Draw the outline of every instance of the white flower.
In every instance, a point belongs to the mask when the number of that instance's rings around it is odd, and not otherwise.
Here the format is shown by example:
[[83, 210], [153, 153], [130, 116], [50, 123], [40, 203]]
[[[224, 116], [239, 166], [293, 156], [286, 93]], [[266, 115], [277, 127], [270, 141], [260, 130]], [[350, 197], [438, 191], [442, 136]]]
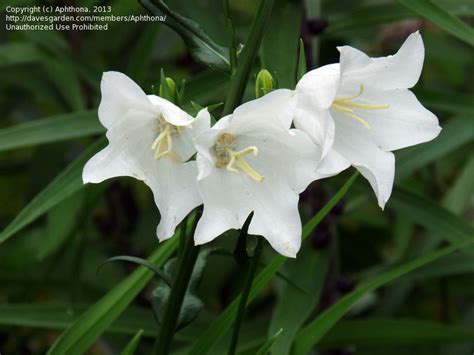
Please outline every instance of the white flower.
[[338, 48], [341, 54], [340, 63], [325, 66], [309, 72], [297, 84], [298, 103], [294, 122], [296, 127], [308, 133], [316, 144], [321, 146], [323, 159], [318, 170], [321, 177], [332, 176], [353, 164], [370, 183], [378, 198], [379, 205], [382, 209], [390, 196], [393, 185], [395, 169], [394, 155], [391, 151], [425, 142], [433, 139], [441, 132], [436, 116], [423, 107], [408, 88], [413, 87], [419, 79], [424, 59], [424, 48], [421, 35], [417, 32], [409, 36], [403, 45], [395, 55], [381, 58], [371, 58], [357, 49], [347, 46]]
[[129, 176], [144, 181], [152, 190], [155, 202], [161, 214], [161, 220], [157, 230], [157, 235], [160, 240], [164, 240], [172, 236], [177, 225], [191, 210], [202, 203], [196, 186], [197, 168], [195, 161], [188, 161], [196, 152], [193, 142], [194, 137], [210, 127], [210, 116], [206, 109], [200, 111], [195, 119], [170, 102], [154, 95], [147, 96], [140, 87], [124, 74], [116, 72], [107, 72], [103, 74], [101, 85], [102, 98], [99, 108], [99, 120], [107, 130], [108, 146], [89, 160], [83, 170], [83, 183], [98, 183], [110, 178], [120, 176]]
[[286, 256], [295, 257], [301, 243], [301, 223], [298, 210], [298, 194], [306, 188], [309, 183], [315, 179], [319, 153], [318, 148], [304, 132], [290, 128], [296, 102], [294, 92], [282, 89], [241, 105], [232, 114], [221, 119], [212, 128], [196, 138], [198, 171], [198, 185], [204, 204], [204, 210], [195, 232], [195, 244], [207, 243], [229, 229], [240, 229], [251, 212], [255, 212], [249, 227], [249, 233], [265, 237], [276, 251]]

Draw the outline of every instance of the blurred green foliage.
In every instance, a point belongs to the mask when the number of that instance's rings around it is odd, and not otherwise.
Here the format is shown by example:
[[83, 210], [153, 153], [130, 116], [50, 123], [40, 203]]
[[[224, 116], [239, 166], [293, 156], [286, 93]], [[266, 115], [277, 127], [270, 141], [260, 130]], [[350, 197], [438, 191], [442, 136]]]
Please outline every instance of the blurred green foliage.
[[[160, 247], [154, 233], [159, 217], [150, 192], [142, 183], [124, 177], [98, 185], [83, 186], [80, 176], [83, 164], [103, 142], [96, 112], [100, 99], [100, 78], [103, 71], [116, 70], [126, 73], [150, 93], [159, 89], [161, 68], [178, 83], [186, 82], [182, 103], [185, 109], [194, 113], [191, 101], [203, 106], [224, 102], [228, 93], [229, 73], [194, 61], [182, 38], [161, 23], [109, 23], [109, 31], [83, 32], [5, 32], [5, 10], [8, 5], [27, 6], [55, 2], [26, 0], [0, 3], [2, 29], [0, 33], [0, 353], [5, 354], [41, 354], [48, 350], [65, 328], [77, 323], [82, 314], [98, 329], [110, 320], [104, 331], [83, 327], [92, 345], [89, 354], [107, 354], [137, 347], [136, 353], [149, 353], [157, 329], [148, 300], [158, 281], [148, 272], [127, 263], [109, 263], [97, 274], [98, 266], [115, 255], [151, 256], [151, 261], [161, 265], [174, 253], [178, 239]], [[427, 51], [423, 73], [415, 91], [421, 102], [438, 115], [443, 131], [435, 141], [397, 152], [396, 186], [385, 211], [380, 211], [366, 181], [358, 178], [346, 196], [310, 234], [296, 260], [277, 259], [270, 248], [265, 248], [262, 268], [281, 261], [282, 267], [267, 273], [272, 282], [263, 285], [250, 305], [242, 331], [239, 354], [254, 354], [263, 347], [271, 345], [273, 354], [288, 354], [295, 338], [302, 339], [301, 329], [355, 287], [386, 275], [401, 263], [427, 254], [443, 245], [457, 242], [473, 233], [474, 199], [474, 58], [472, 30], [474, 4], [470, 0], [364, 1], [277, 0], [243, 99], [254, 99], [255, 75], [263, 67], [270, 71], [280, 87], [294, 88], [302, 37], [308, 70], [338, 60], [337, 45], [350, 44], [375, 57], [394, 53], [409, 33], [421, 30]], [[449, 255], [363, 295], [341, 321], [332, 326], [315, 347], [314, 354], [405, 354], [456, 355], [474, 352], [474, 269], [473, 248], [465, 248], [461, 253]], [[186, 354], [240, 291], [244, 276], [230, 255], [238, 238], [231, 231], [211, 245], [221, 252], [210, 253], [196, 294], [205, 305], [195, 322], [176, 333], [175, 354]], [[221, 0], [168, 1], [173, 11], [198, 23], [217, 45], [224, 48], [229, 44]], [[341, 188], [352, 171], [312, 184], [302, 197], [301, 210], [305, 223]], [[254, 0], [229, 1], [238, 44], [245, 41], [256, 8]], [[115, 15], [147, 13], [138, 2], [81, 0], [75, 6], [111, 5]], [[230, 334], [225, 332], [209, 353], [226, 353]], [[222, 106], [213, 111], [218, 117]]]

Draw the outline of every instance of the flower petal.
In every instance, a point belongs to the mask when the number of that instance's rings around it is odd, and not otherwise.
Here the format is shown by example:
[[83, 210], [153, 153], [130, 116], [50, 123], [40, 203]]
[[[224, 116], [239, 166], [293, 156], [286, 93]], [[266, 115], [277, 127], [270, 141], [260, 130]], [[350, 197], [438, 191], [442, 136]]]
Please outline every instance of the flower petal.
[[191, 122], [193, 124], [186, 126], [182, 127], [180, 134], [175, 135], [171, 138], [173, 138], [173, 150], [180, 156], [183, 161], [189, 160], [196, 152], [196, 148], [194, 144], [194, 138], [195, 138], [210, 128], [210, 117], [209, 113], [206, 109], [202, 109], [198, 114]]
[[110, 178], [121, 176], [129, 176], [142, 180], [146, 178], [153, 169], [155, 161], [150, 148], [154, 138], [153, 128], [154, 118], [153, 114], [141, 111], [129, 110], [123, 115], [123, 119], [115, 122], [108, 130], [106, 135], [109, 141], [109, 145], [90, 159], [86, 164], [83, 171], [83, 179], [84, 183], [98, 183]]
[[228, 172], [226, 169], [219, 169], [215, 168], [212, 172], [213, 173], [198, 181], [198, 188], [203, 200], [204, 206], [203, 214], [197, 225], [194, 236], [195, 244], [200, 245], [211, 241], [229, 229], [237, 229], [241, 228], [251, 211], [251, 207], [247, 202], [243, 195], [248, 193], [247, 177], [242, 174]]
[[320, 179], [333, 176], [341, 172], [351, 166], [350, 162], [340, 154], [333, 149], [331, 149], [326, 156], [322, 159], [317, 168], [317, 175], [318, 179]]
[[154, 95], [148, 95], [148, 98], [151, 103], [160, 110], [165, 120], [173, 125], [178, 126], [186, 126], [192, 124], [194, 118], [188, 114], [182, 109], [171, 102], [158, 96]]
[[376, 58], [370, 58], [358, 50], [349, 46], [338, 47], [341, 54], [341, 68], [342, 84], [349, 85], [355, 84], [357, 88], [361, 83], [366, 87], [372, 87], [387, 90], [412, 88], [420, 77], [424, 59], [424, 47], [420, 32], [415, 32], [409, 36], [396, 54], [391, 56]]
[[160, 222], [157, 228], [157, 235], [160, 241], [166, 240], [173, 235], [178, 224], [196, 207], [200, 205], [202, 201], [198, 191], [196, 182], [197, 170], [196, 162], [193, 161], [182, 164], [177, 164], [167, 159], [160, 159], [156, 164], [152, 174], [145, 179], [145, 183], [149, 186], [153, 193], [155, 202], [160, 212], [161, 218]]
[[[198, 148], [198, 169], [206, 169], [207, 173], [198, 179], [199, 190], [204, 202], [204, 214], [196, 229], [195, 238], [196, 244], [202, 244], [212, 240], [228, 229], [240, 229], [250, 212], [255, 211], [253, 220], [249, 228], [249, 233], [262, 234], [278, 252], [284, 255], [294, 257], [300, 246], [301, 240], [301, 224], [298, 212], [298, 195], [316, 176], [316, 167], [321, 153], [304, 132], [297, 130], [288, 131], [277, 125], [263, 124], [254, 131], [238, 134], [233, 126], [234, 121], [231, 120], [225, 130], [235, 133], [238, 137], [236, 151], [252, 146], [258, 147], [258, 156], [245, 156], [245, 161], [258, 173], [264, 176], [263, 182], [256, 182], [243, 172], [232, 172], [224, 168], [216, 168], [211, 160], [200, 153], [202, 148]], [[210, 140], [207, 144], [207, 155], [214, 141]], [[202, 144], [207, 133], [200, 137]]]
[[334, 142], [333, 149], [360, 171], [363, 176], [369, 181], [378, 199], [379, 206], [383, 209], [391, 194], [394, 180], [395, 166], [395, 161], [393, 153], [383, 151], [371, 138], [370, 133], [362, 124], [351, 118], [340, 114], [336, 112], [332, 112], [336, 125], [336, 137]]
[[321, 156], [324, 157], [329, 151], [334, 141], [334, 134], [335, 128], [333, 120], [327, 109], [320, 110], [314, 106], [312, 102], [305, 100], [309, 97], [305, 97], [301, 101], [299, 96], [297, 111], [296, 109], [294, 120], [295, 127], [303, 131], [310, 136], [314, 143], [321, 148]]
[[356, 114], [362, 117], [369, 123], [372, 128], [371, 132], [372, 138], [383, 150], [391, 151], [429, 141], [437, 137], [441, 130], [436, 116], [431, 112], [422, 106], [415, 96], [411, 91], [402, 89], [383, 92], [371, 88], [366, 90], [361, 98], [369, 103], [377, 103], [390, 105], [387, 109], [377, 110], [353, 110]]
[[338, 91], [340, 83], [340, 68], [339, 64], [330, 64], [308, 72], [300, 79], [296, 86], [296, 90], [298, 95], [298, 107], [301, 103], [301, 101], [306, 104], [311, 104], [319, 111], [330, 107]]
[[[117, 72], [110, 71], [103, 73], [101, 84], [101, 90], [102, 96], [98, 111], [100, 121], [104, 127], [108, 128], [115, 123], [123, 118], [127, 111], [131, 109], [148, 113], [156, 111], [150, 103], [146, 95], [143, 91], [134, 81], [124, 74]], [[140, 119], [140, 116], [135, 117]]]
[[289, 129], [291, 125], [296, 105], [296, 94], [294, 91], [286, 89], [279, 89], [271, 92], [263, 97], [247, 102], [236, 108], [233, 114], [233, 119], [236, 125], [246, 125], [247, 129], [252, 129], [250, 124], [254, 121], [268, 121], [272, 124], [280, 124], [284, 129]]

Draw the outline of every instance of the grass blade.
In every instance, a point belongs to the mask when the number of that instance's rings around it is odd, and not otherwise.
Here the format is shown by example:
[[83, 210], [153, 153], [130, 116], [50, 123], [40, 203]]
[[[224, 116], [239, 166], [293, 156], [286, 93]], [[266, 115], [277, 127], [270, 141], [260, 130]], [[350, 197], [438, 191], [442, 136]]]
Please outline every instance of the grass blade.
[[0, 235], [0, 243], [4, 242], [17, 232], [32, 222], [37, 218], [80, 189], [84, 186], [82, 179], [82, 170], [84, 165], [90, 157], [98, 151], [104, 144], [106, 138], [102, 138], [91, 146], [78, 158], [65, 169], [38, 194], [33, 199], [15, 218], [3, 231]]
[[[153, 272], [144, 267], [140, 267], [110, 291], [89, 309], [74, 323], [64, 332], [49, 351], [48, 354], [52, 355], [65, 354], [83, 354], [94, 342], [113, 322], [128, 306], [149, 281], [153, 276]], [[178, 244], [178, 238], [175, 236], [159, 246], [148, 259], [150, 262], [160, 266], [169, 258], [176, 249]]]
[[296, 337], [292, 354], [300, 355], [305, 354], [322, 339], [325, 334], [348, 312], [355, 303], [368, 293], [373, 291], [382, 286], [389, 283], [410, 272], [435, 261], [442, 257], [450, 254], [474, 242], [474, 235], [471, 235], [469, 238], [446, 247], [417, 258], [380, 275], [369, 281], [363, 284], [350, 293], [340, 299], [305, 327], [301, 329]]
[[455, 16], [451, 14], [430, 0], [419, 0], [415, 1], [409, 0], [398, 0], [399, 3], [423, 17], [430, 21], [452, 35], [474, 47], [474, 31], [472, 27]]
[[62, 141], [69, 139], [82, 137], [104, 132], [104, 129], [97, 118], [97, 113], [94, 111], [81, 111], [68, 114], [55, 116], [53, 117], [29, 122], [6, 128], [0, 130], [0, 152], [15, 149], [33, 146], [46, 143]]

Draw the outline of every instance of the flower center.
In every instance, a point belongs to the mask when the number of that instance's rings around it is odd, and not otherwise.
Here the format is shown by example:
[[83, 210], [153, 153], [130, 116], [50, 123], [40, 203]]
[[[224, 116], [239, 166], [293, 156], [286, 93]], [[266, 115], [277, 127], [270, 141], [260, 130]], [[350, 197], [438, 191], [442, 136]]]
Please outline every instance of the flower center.
[[151, 148], [154, 152], [154, 156], [156, 160], [158, 160], [167, 155], [173, 160], [179, 161], [181, 160], [178, 154], [173, 151], [173, 140], [172, 136], [180, 133], [181, 127], [173, 125], [169, 123], [160, 114], [159, 120], [159, 124], [158, 128], [159, 134], [152, 144]]
[[364, 93], [364, 87], [361, 83], [359, 91], [357, 94], [350, 96], [345, 96], [336, 98], [333, 102], [331, 106], [337, 111], [343, 114], [356, 120], [365, 126], [368, 130], [372, 129], [368, 122], [361, 117], [355, 114], [353, 109], [370, 110], [375, 110], [386, 109], [391, 106], [387, 104], [363, 104], [352, 101], [350, 101], [359, 97]]
[[219, 135], [213, 148], [216, 157], [215, 166], [221, 168], [225, 166], [228, 171], [239, 173], [240, 170], [249, 176], [249, 177], [258, 182], [262, 182], [265, 178], [256, 172], [244, 159], [244, 157], [250, 154], [257, 156], [258, 152], [258, 148], [255, 146], [250, 146], [239, 151], [234, 150], [237, 143], [237, 137], [228, 133], [223, 133]]

